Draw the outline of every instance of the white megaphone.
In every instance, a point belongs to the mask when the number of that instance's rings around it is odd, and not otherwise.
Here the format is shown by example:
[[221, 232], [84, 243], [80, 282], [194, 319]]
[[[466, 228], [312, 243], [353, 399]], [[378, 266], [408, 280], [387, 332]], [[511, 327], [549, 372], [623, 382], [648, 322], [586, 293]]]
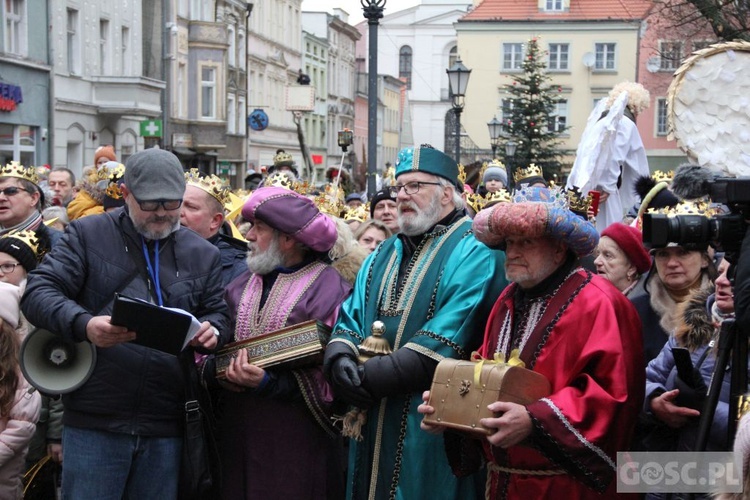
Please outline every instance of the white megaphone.
[[42, 393], [50, 395], [62, 394], [74, 391], [85, 383], [93, 372], [96, 362], [96, 347], [88, 342], [72, 343], [44, 329], [38, 328], [27, 335], [22, 344], [20, 352], [20, 364], [23, 373], [28, 382]]

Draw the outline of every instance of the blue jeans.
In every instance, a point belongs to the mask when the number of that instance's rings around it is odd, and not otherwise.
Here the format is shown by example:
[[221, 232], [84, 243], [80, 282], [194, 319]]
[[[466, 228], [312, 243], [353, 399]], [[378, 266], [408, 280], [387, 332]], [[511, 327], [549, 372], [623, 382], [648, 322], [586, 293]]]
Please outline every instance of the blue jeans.
[[62, 439], [63, 447], [63, 464], [62, 497], [67, 500], [95, 499], [99, 500], [142, 499], [176, 499], [182, 444], [182, 438], [147, 437], [64, 426]]

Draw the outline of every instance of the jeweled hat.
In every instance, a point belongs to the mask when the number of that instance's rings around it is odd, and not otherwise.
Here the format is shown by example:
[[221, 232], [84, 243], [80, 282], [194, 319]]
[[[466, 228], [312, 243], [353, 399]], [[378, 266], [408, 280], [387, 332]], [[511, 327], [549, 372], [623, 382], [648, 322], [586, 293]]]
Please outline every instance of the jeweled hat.
[[497, 203], [506, 203], [511, 202], [511, 197], [509, 192], [505, 189], [501, 189], [493, 192], [488, 192], [485, 196], [475, 193], [466, 194], [466, 203], [477, 213], [484, 209]]
[[39, 239], [34, 231], [26, 230], [21, 231], [12, 231], [0, 237], [0, 252], [6, 253], [17, 259], [24, 269], [28, 272], [32, 271], [37, 267], [39, 247]]
[[187, 184], [198, 188], [204, 191], [214, 198], [223, 206], [230, 202], [229, 195], [230, 191], [224, 180], [213, 174], [207, 175], [202, 173], [195, 167], [184, 173]]
[[566, 244], [570, 250], [580, 257], [591, 254], [598, 244], [599, 236], [593, 224], [570, 211], [566, 206], [565, 196], [561, 194], [554, 197], [548, 188], [531, 188], [526, 191], [524, 199], [513, 203], [501, 203], [481, 211], [474, 217], [473, 228], [475, 238], [491, 247], [502, 247], [509, 236], [522, 236], [530, 238], [550, 237]]
[[456, 186], [459, 187], [459, 169], [457, 164], [451, 157], [427, 144], [423, 144], [418, 147], [411, 147], [402, 149], [399, 153], [396, 163], [395, 177], [397, 178], [404, 173], [415, 172], [424, 172], [439, 176], [447, 179]]
[[348, 206], [344, 215], [344, 221], [354, 220], [364, 222], [369, 219], [369, 203], [365, 203], [353, 208]]
[[12, 161], [4, 166], [0, 166], [0, 177], [14, 177], [28, 181], [39, 187], [39, 178], [35, 168], [33, 166], [25, 167], [18, 161]]
[[541, 167], [531, 162], [527, 168], [518, 168], [513, 175], [514, 181], [516, 185], [530, 184], [529, 185], [539, 182], [547, 184], [543, 176], [543, 171]]
[[337, 236], [336, 226], [333, 221], [316, 207], [312, 200], [293, 191], [280, 187], [263, 187], [254, 191], [244, 205], [242, 209], [242, 215], [244, 219], [253, 222], [258, 218], [275, 229], [318, 252], [328, 252], [336, 242]]

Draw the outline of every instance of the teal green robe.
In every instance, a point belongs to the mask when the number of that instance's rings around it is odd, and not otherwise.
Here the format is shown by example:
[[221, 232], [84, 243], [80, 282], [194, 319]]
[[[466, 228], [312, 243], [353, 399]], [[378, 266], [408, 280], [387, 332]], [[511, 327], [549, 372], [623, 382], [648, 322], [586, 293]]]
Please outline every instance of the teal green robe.
[[[358, 345], [370, 334], [372, 322], [379, 320], [386, 324], [385, 336], [393, 349], [411, 349], [437, 361], [447, 358], [467, 358], [481, 343], [485, 324], [492, 305], [507, 284], [504, 275], [504, 253], [489, 248], [475, 239], [471, 231], [471, 220], [465, 217], [449, 226], [442, 226], [427, 235], [413, 254], [400, 289], [397, 281], [403, 246], [396, 236], [382, 243], [364, 263], [358, 275], [353, 294], [343, 303], [331, 342], [344, 342], [358, 355]], [[367, 422], [362, 431], [363, 441], [351, 441], [350, 450], [347, 496], [353, 499], [465, 499], [483, 496], [483, 488], [475, 488], [476, 478], [455, 478], [448, 464], [441, 436], [432, 435], [420, 430], [421, 415], [416, 411], [422, 397], [420, 393], [388, 395], [369, 409]]]

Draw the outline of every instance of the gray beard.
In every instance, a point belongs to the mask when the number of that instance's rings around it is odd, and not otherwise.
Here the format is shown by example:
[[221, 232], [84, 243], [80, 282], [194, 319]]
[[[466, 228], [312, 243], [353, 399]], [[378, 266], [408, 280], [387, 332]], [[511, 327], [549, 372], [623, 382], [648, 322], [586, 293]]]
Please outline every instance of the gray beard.
[[168, 228], [162, 231], [152, 231], [148, 229], [146, 223], [142, 224], [137, 223], [133, 218], [131, 214], [128, 214], [137, 232], [147, 239], [152, 240], [160, 240], [165, 238], [180, 228], [179, 216], [171, 228]]
[[267, 249], [261, 253], [256, 250], [249, 251], [246, 260], [248, 268], [252, 273], [260, 275], [265, 275], [277, 268], [283, 266], [284, 262], [283, 256], [280, 251], [278, 238], [274, 238]]
[[410, 214], [408, 219], [401, 214], [401, 210], [398, 211], [398, 222], [401, 233], [407, 236], [417, 236], [425, 233], [439, 221], [441, 216], [440, 196], [438, 192], [432, 199], [427, 209], [423, 211], [414, 204], [410, 202], [410, 206], [416, 210], [416, 215]]

